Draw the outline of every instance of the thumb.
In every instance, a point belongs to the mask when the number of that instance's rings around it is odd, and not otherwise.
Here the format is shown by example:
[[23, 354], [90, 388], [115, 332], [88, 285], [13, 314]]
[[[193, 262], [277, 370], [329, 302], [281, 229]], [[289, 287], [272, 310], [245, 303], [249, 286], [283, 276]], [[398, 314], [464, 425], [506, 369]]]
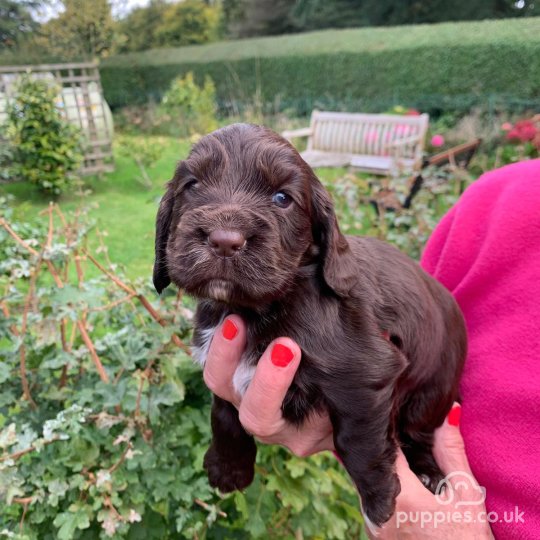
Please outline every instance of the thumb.
[[455, 402], [450, 412], [441, 427], [436, 430], [434, 440], [433, 454], [437, 462], [443, 473], [447, 476], [451, 473], [456, 471], [472, 474], [468, 461], [465, 450], [464, 442], [459, 429], [461, 414], [461, 406]]
[[246, 430], [255, 435], [262, 438], [271, 436], [281, 429], [283, 422], [281, 407], [284, 399], [300, 364], [301, 352], [297, 344], [288, 338], [277, 338], [267, 349], [259, 361], [252, 379], [242, 400], [239, 411], [240, 421]]

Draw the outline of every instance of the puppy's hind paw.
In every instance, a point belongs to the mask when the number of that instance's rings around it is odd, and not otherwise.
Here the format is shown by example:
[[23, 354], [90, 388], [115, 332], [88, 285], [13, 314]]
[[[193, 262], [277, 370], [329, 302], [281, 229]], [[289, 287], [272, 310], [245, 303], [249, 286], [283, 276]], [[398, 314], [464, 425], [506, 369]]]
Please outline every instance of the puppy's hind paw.
[[206, 454], [204, 460], [204, 467], [208, 473], [209, 484], [213, 487], [217, 488], [223, 493], [228, 493], [237, 490], [241, 490], [249, 486], [252, 482], [254, 478], [254, 463], [252, 459], [248, 458], [231, 460], [219, 455], [216, 451], [210, 448]]
[[429, 474], [425, 473], [417, 475], [419, 479], [424, 486], [433, 493], [437, 494], [438, 490], [445, 487], [444, 481], [445, 477], [441, 471], [434, 471]]
[[390, 520], [395, 511], [396, 505], [396, 498], [400, 491], [400, 482], [394, 474], [384, 485], [379, 485], [377, 489], [367, 493], [362, 493], [362, 512], [366, 526], [371, 531], [373, 536], [376, 536], [377, 528], [381, 527]]

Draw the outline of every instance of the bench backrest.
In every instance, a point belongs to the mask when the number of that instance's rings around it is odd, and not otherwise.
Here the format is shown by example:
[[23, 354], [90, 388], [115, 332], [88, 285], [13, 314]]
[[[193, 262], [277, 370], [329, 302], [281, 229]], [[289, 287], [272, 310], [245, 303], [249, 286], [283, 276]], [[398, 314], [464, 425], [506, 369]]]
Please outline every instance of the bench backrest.
[[408, 116], [381, 114], [368, 114], [313, 111], [311, 119], [311, 135], [308, 141], [308, 150], [321, 150], [321, 151], [383, 156], [394, 153], [388, 146], [403, 139], [417, 139], [409, 143], [400, 145], [400, 154], [402, 158], [421, 159], [425, 136], [428, 128], [429, 116], [425, 114], [414, 116]]

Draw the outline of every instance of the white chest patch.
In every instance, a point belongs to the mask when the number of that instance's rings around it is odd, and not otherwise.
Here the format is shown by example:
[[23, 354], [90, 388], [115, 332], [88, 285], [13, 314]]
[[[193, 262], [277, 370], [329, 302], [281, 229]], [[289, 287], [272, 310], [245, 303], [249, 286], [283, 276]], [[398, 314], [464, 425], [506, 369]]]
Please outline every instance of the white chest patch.
[[192, 346], [191, 350], [194, 361], [201, 366], [204, 367], [209, 350], [210, 345], [217, 326], [213, 326], [215, 327], [210, 327], [199, 332], [199, 339], [200, 345]]
[[[233, 387], [240, 395], [244, 395], [250, 383], [256, 368], [246, 355], [243, 355], [235, 372], [233, 378]], [[200, 344], [196, 346], [192, 346], [191, 350], [194, 361], [202, 367], [204, 367], [208, 355], [211, 342], [216, 329], [220, 325], [222, 320], [218, 325], [199, 331], [198, 340]]]
[[256, 367], [255, 365], [249, 365], [247, 362], [245, 357], [243, 356], [234, 374], [233, 379], [233, 386], [237, 393], [243, 396], [245, 393], [253, 377]]

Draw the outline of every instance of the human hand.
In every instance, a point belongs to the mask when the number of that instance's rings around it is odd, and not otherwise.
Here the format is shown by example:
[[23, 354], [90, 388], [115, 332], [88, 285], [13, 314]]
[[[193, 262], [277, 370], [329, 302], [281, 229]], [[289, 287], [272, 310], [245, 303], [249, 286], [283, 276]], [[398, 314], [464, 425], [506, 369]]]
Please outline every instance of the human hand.
[[298, 456], [307, 456], [321, 451], [334, 449], [332, 427], [328, 415], [313, 414], [302, 426], [297, 427], [282, 419], [281, 405], [292, 382], [301, 359], [301, 350], [290, 338], [278, 338], [271, 343], [260, 359], [253, 377], [244, 396], [240, 396], [233, 387], [233, 377], [246, 344], [246, 327], [241, 318], [231, 314], [216, 331], [211, 344], [204, 368], [204, 380], [209, 389], [218, 396], [234, 404], [239, 412], [239, 419], [245, 429], [263, 443], [283, 445]]
[[368, 535], [371, 539], [383, 540], [408, 539], [450, 539], [485, 540], [493, 538], [487, 518], [487, 514], [484, 502], [485, 493], [478, 485], [472, 473], [465, 453], [464, 442], [459, 430], [460, 406], [456, 403], [442, 426], [436, 430], [433, 450], [435, 459], [447, 479], [447, 489], [437, 497], [425, 487], [411, 470], [403, 453], [399, 450], [396, 466], [401, 485], [401, 491], [396, 500], [396, 511], [389, 521], [380, 528], [369, 528]]
[[[301, 350], [290, 338], [279, 338], [273, 341], [261, 357], [252, 380], [244, 396], [240, 396], [233, 387], [233, 377], [246, 344], [246, 328], [240, 317], [231, 314], [215, 333], [205, 365], [204, 380], [212, 392], [235, 405], [239, 412], [240, 421], [246, 430], [262, 442], [270, 444], [279, 444], [286, 447], [298, 456], [307, 456], [323, 450], [334, 450], [332, 427], [328, 415], [314, 415], [300, 427], [293, 426], [284, 420], [281, 413], [281, 405], [300, 363]], [[449, 496], [450, 490], [438, 498], [425, 487], [411, 470], [403, 453], [399, 450], [396, 465], [402, 488], [396, 502], [396, 512], [382, 528], [373, 528], [368, 531], [370, 538], [379, 540], [410, 539], [493, 539], [489, 525], [485, 523], [486, 511], [484, 504], [463, 505], [470, 493], [455, 480], [450, 482], [454, 500], [448, 504], [444, 504]], [[475, 482], [467, 460], [459, 427], [447, 421], [435, 432], [434, 456], [446, 477], [453, 472], [465, 473], [470, 481]], [[459, 418], [460, 408], [456, 403], [457, 409], [452, 412], [452, 422]], [[456, 519], [440, 521], [451, 514]]]

